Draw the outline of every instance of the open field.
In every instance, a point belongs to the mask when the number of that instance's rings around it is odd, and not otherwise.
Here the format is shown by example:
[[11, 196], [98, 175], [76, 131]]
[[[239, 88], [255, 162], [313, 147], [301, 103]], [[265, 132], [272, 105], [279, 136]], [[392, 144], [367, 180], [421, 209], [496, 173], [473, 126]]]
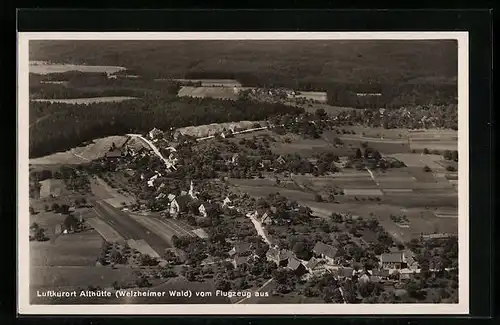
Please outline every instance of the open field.
[[99, 218], [88, 218], [90, 219], [85, 220], [102, 236], [104, 240], [111, 243], [114, 242], [124, 241], [123, 237], [118, 234], [114, 229], [105, 222]]
[[179, 90], [178, 95], [180, 97], [191, 97], [204, 98], [208, 97], [212, 98], [221, 99], [236, 100], [239, 96], [239, 90], [231, 88], [223, 87], [198, 87], [184, 86]]
[[64, 152], [55, 153], [47, 156], [31, 159], [30, 160], [30, 164], [37, 165], [66, 164], [79, 164], [103, 157], [114, 142], [117, 147], [119, 147], [127, 141], [127, 136], [111, 136], [94, 140], [92, 143], [83, 147], [77, 147]]
[[[302, 156], [306, 157], [310, 157], [316, 154], [327, 152], [333, 152], [337, 155], [342, 156], [347, 156], [355, 153], [355, 148], [350, 148], [347, 146], [336, 148], [331, 143], [324, 139], [294, 139], [291, 143], [277, 142], [271, 144], [271, 149], [274, 153], [283, 155], [296, 153]], [[294, 138], [288, 135], [287, 135], [282, 138]]]
[[[406, 242], [421, 235], [421, 233], [427, 234], [437, 232], [456, 234], [458, 233], [458, 228], [457, 219], [453, 218], [439, 218], [434, 215], [434, 209], [426, 209], [421, 206], [413, 208], [408, 208], [398, 205], [396, 200], [393, 204], [376, 204], [370, 203], [360, 204], [357, 202], [338, 204], [311, 201], [307, 202], [299, 202], [299, 203], [308, 205], [316, 216], [323, 217], [329, 217], [332, 212], [339, 212], [362, 216], [363, 217], [369, 217], [371, 213], [388, 232], [396, 241]], [[397, 225], [390, 219], [390, 215], [400, 215], [405, 214], [410, 221], [410, 228], [402, 228]]]
[[312, 175], [294, 175], [293, 178], [299, 185], [317, 190], [321, 190], [323, 188], [331, 186], [335, 186], [342, 189], [377, 189], [378, 187], [366, 170], [356, 171], [358, 170], [348, 170], [350, 171], [336, 173], [332, 175], [322, 176], [316, 177]]
[[[236, 80], [232, 79], [172, 79], [181, 83], [190, 83], [188, 82], [195, 83], [201, 83], [202, 88], [203, 87], [240, 87], [242, 86], [240, 82]], [[155, 79], [158, 80], [162, 80], [160, 79]]]
[[256, 121], [237, 121], [239, 122], [218, 123], [214, 123], [205, 125], [193, 126], [189, 126], [176, 129], [176, 132], [186, 135], [197, 137], [197, 138], [211, 136], [219, 133], [225, 130], [238, 129], [248, 129], [253, 128], [254, 124], [260, 122]]
[[67, 64], [63, 64], [51, 63], [39, 61], [30, 61], [29, 70], [30, 73], [41, 74], [43, 75], [53, 73], [61, 73], [71, 71], [77, 71], [89, 73], [106, 73], [110, 74], [115, 73], [126, 69], [124, 67], [114, 66], [89, 65]]
[[86, 288], [89, 286], [99, 286], [105, 288], [111, 287], [114, 281], [123, 282], [131, 282], [135, 281], [137, 277], [134, 273], [134, 269], [130, 268], [118, 268], [114, 269], [107, 267], [84, 267], [86, 266], [78, 267], [65, 266], [59, 267], [38, 267], [34, 266], [30, 271], [35, 274], [30, 281], [31, 286], [40, 288], [44, 287], [52, 289], [55, 287], [64, 287], [76, 289], [79, 287]]
[[30, 242], [30, 261], [32, 267], [67, 266], [94, 266], [100, 253], [102, 243], [102, 239], [96, 231], [88, 231], [84, 232], [57, 236], [56, 240], [51, 240], [44, 242]]
[[423, 168], [427, 166], [433, 170], [442, 170], [446, 169], [438, 162], [444, 159], [441, 155], [426, 154], [428, 155], [420, 154], [412, 154], [400, 153], [398, 154], [392, 154], [391, 156], [403, 162], [407, 167], [414, 168]]
[[60, 99], [31, 99], [31, 101], [38, 102], [60, 103], [73, 104], [87, 104], [100, 103], [119, 102], [129, 100], [136, 99], [136, 97], [122, 96], [111, 96], [107, 97], [96, 97], [82, 98]]
[[327, 93], [325, 92], [304, 91], [303, 91], [300, 91], [300, 93], [296, 95], [295, 94], [295, 98], [303, 98], [307, 100], [318, 101], [316, 102], [325, 103], [327, 102]]

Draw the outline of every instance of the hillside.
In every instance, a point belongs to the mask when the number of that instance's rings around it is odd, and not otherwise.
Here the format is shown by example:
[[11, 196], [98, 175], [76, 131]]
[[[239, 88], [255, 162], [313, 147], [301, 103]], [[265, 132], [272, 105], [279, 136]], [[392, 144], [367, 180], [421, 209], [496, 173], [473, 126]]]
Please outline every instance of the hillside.
[[30, 41], [30, 60], [39, 60], [97, 65], [123, 66], [135, 72], [153, 77], [176, 78], [236, 78], [246, 86], [279, 85], [297, 88], [326, 88], [330, 84], [413, 84], [452, 85], [456, 84], [457, 68], [457, 46], [455, 41], [316, 41], [312, 41]]

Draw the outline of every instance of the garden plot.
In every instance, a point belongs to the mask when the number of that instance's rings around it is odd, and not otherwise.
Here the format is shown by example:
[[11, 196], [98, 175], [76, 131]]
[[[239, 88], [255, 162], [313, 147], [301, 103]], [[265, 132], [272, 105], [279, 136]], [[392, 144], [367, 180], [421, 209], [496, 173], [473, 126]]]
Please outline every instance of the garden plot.
[[40, 191], [40, 198], [57, 197], [58, 197], [65, 193], [66, 187], [63, 180], [59, 179], [47, 179], [45, 180], [40, 182], [41, 186]]
[[105, 222], [102, 220], [98, 218], [90, 218], [86, 220], [104, 239], [106, 241], [111, 243], [124, 241], [124, 238], [110, 226]]

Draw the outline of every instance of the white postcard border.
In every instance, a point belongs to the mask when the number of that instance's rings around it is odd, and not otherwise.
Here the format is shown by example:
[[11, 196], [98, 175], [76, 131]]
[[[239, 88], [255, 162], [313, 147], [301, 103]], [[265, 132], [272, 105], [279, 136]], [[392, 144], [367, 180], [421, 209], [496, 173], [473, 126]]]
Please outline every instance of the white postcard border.
[[[17, 78], [18, 104], [17, 116], [18, 138], [17, 158], [18, 164], [18, 193], [17, 242], [18, 261], [17, 265], [18, 313], [23, 315], [38, 314], [66, 315], [79, 314], [89, 315], [96, 314], [107, 315], [111, 314], [192, 315], [343, 315], [395, 314], [404, 315], [439, 314], [469, 314], [469, 308], [469, 158], [469, 127], [468, 118], [469, 95], [468, 32], [198, 32], [27, 32], [18, 33], [18, 74]], [[29, 222], [29, 218], [21, 217], [29, 215], [29, 124], [29, 40], [320, 40], [425, 40], [434, 39], [438, 40], [455, 39], [458, 43], [458, 110], [459, 128], [458, 132], [459, 172], [458, 198], [459, 206], [458, 230], [459, 244], [459, 304], [253, 304], [212, 304], [196, 305], [192, 304], [178, 305], [163, 304], [153, 305], [31, 305], [29, 301]]]

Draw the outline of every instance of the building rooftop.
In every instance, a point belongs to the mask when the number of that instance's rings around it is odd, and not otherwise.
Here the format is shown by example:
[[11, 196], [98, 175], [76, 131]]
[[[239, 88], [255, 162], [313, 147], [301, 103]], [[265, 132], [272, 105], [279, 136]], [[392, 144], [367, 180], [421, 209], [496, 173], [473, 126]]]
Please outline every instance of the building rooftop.
[[389, 252], [391, 253], [386, 253], [382, 254], [380, 259], [382, 263], [402, 263], [404, 260], [404, 253], [402, 252]]
[[336, 256], [337, 250], [337, 249], [332, 246], [325, 244], [322, 242], [317, 242], [313, 249], [313, 252], [317, 254], [321, 254], [326, 256], [330, 258], [334, 258]]

